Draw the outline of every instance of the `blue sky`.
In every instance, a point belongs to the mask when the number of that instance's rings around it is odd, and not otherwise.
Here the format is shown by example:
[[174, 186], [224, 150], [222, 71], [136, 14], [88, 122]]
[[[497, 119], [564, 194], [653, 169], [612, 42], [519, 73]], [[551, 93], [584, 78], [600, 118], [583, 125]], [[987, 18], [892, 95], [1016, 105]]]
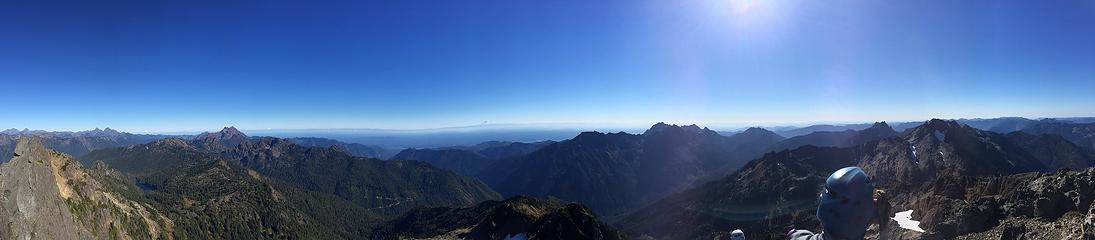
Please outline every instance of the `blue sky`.
[[1040, 117], [1095, 116], [1095, 1], [721, 1], [111, 1], [0, 1], [0, 79], [6, 103], [0, 118], [0, 128], [73, 130], [108, 127], [135, 132], [213, 130], [230, 124], [244, 129], [343, 128], [417, 129], [485, 124], [574, 124], [646, 126], [660, 121], [718, 126], [827, 122], [1011, 116]]

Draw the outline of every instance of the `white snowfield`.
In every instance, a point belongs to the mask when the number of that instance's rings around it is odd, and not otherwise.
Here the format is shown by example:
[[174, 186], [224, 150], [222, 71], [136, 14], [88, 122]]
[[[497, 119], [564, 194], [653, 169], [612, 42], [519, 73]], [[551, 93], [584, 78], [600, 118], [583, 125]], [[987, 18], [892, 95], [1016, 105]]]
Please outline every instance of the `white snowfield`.
[[926, 231], [919, 227], [919, 221], [912, 220], [911, 217], [913, 210], [909, 210], [905, 211], [896, 213], [894, 217], [890, 218], [897, 222], [901, 228], [902, 228], [919, 232], [924, 232]]

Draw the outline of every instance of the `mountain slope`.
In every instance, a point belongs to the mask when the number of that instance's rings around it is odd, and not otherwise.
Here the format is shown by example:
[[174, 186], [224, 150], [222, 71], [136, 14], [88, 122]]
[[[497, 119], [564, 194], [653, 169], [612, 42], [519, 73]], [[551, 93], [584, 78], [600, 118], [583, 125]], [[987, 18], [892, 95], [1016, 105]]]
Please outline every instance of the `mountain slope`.
[[351, 155], [359, 157], [365, 157], [381, 159], [388, 159], [396, 153], [393, 149], [387, 149], [377, 146], [372, 146], [356, 143], [347, 143], [332, 139], [311, 137], [297, 137], [288, 139], [301, 146], [310, 147], [329, 147], [336, 146], [345, 151]]
[[1018, 131], [1036, 122], [1035, 120], [1019, 117], [999, 117], [1001, 118], [979, 119], [959, 119], [955, 121], [981, 130], [999, 133], [1009, 133], [1014, 131]]
[[574, 203], [567, 204], [556, 200], [544, 200], [518, 196], [502, 201], [487, 201], [473, 206], [462, 208], [431, 208], [417, 209], [387, 222], [375, 232], [373, 238], [393, 239], [397, 237], [444, 239], [535, 239], [627, 239], [625, 235], [617, 231], [610, 226], [599, 221], [588, 208]]
[[1059, 135], [1078, 145], [1091, 150], [1095, 150], [1095, 123], [1087, 123], [1083, 124], [1054, 121], [1046, 121], [1044, 120], [1026, 127], [1021, 131], [1033, 134], [1052, 134]]
[[484, 184], [478, 180], [434, 167], [424, 163], [412, 161], [386, 161], [368, 158], [354, 157], [334, 148], [308, 148], [297, 145], [283, 139], [265, 137], [244, 142], [240, 147], [225, 154], [229, 159], [237, 159], [243, 165], [264, 175], [279, 179], [293, 185], [308, 190], [334, 194], [361, 206], [385, 213], [399, 213], [417, 206], [464, 206], [487, 200], [500, 199], [499, 195]]
[[[647, 235], [657, 238], [680, 239], [692, 239], [736, 227], [751, 232], [770, 234], [762, 237], [779, 238], [790, 228], [809, 229], [820, 229], [814, 214], [818, 194], [826, 177], [835, 170], [847, 166], [859, 166], [868, 172], [876, 186], [887, 190], [895, 210], [913, 209], [917, 219], [926, 214], [925, 219], [937, 220], [949, 212], [932, 210], [933, 205], [923, 202], [951, 192], [924, 192], [935, 185], [957, 179], [973, 177], [990, 178], [1005, 175], [1054, 170], [1003, 135], [976, 129], [953, 121], [931, 120], [909, 130], [909, 134], [901, 138], [889, 138], [845, 148], [821, 148], [810, 146], [768, 154], [752, 162], [740, 171], [723, 179], [666, 198], [626, 216], [618, 222], [621, 228], [635, 235]], [[949, 238], [969, 232], [964, 230], [952, 232], [938, 232], [931, 236]], [[900, 238], [919, 238], [921, 235], [903, 235], [892, 227], [888, 233]], [[937, 225], [954, 223], [932, 222], [925, 227], [929, 232], [938, 231]], [[1029, 196], [1024, 196], [1025, 201], [1037, 201]]]
[[832, 125], [827, 124], [815, 125], [799, 128], [777, 131], [778, 134], [787, 138], [791, 138], [808, 134], [816, 132], [841, 132], [849, 130], [857, 131], [871, 127], [871, 124], [864, 123], [862, 124]]
[[172, 234], [175, 238], [219, 239], [352, 238], [368, 231], [377, 215], [335, 196], [298, 189], [267, 178], [232, 161], [225, 160], [213, 155], [197, 158], [189, 158], [154, 173], [141, 176], [136, 179], [148, 190], [143, 193], [149, 200], [150, 205], [163, 212], [176, 225]]
[[492, 159], [472, 151], [459, 149], [418, 149], [410, 148], [400, 152], [391, 158], [393, 160], [412, 160], [424, 162], [436, 167], [456, 172], [468, 176], [474, 176], [488, 166], [494, 163], [496, 159]]
[[899, 136], [900, 134], [892, 129], [889, 125], [884, 122], [879, 122], [861, 130], [846, 130], [837, 132], [833, 131], [820, 131], [794, 137], [781, 141], [773, 146], [770, 150], [777, 151], [787, 149], [792, 149], [803, 146], [808, 145], [823, 147], [847, 147], [881, 139]]
[[414, 161], [388, 161], [352, 156], [338, 148], [304, 147], [296, 144], [289, 140], [269, 137], [251, 138], [231, 128], [227, 128], [221, 132], [204, 134], [190, 141], [179, 139], [166, 139], [146, 144], [122, 148], [98, 150], [80, 159], [85, 163], [100, 161], [136, 176], [142, 176], [158, 173], [178, 164], [209, 158], [225, 159], [290, 186], [305, 190], [334, 195], [381, 215], [397, 214], [418, 206], [464, 206], [486, 200], [499, 199], [499, 195], [477, 180]]
[[750, 159], [760, 155], [761, 151], [782, 138], [763, 129], [752, 129], [727, 138], [713, 131], [693, 125], [681, 126], [658, 123], [642, 134], [585, 132], [572, 139], [552, 144], [522, 157], [498, 162], [482, 172], [479, 177], [505, 196], [525, 194], [535, 196], [553, 196], [586, 204], [598, 213], [608, 215], [618, 214], [658, 199], [672, 193], [689, 188], [706, 177], [734, 171]]
[[1048, 134], [1036, 135], [1018, 131], [1003, 135], [1007, 139], [1018, 146], [1048, 167], [1055, 169], [1066, 168], [1078, 170], [1090, 167], [1095, 166], [1095, 151], [1090, 150], [1079, 146], [1058, 135]]
[[496, 162], [505, 158], [521, 157], [556, 142], [553, 141], [545, 141], [530, 143], [495, 141], [489, 141], [470, 146], [461, 146], [427, 149], [420, 149], [412, 148], [401, 151], [390, 159], [397, 160], [413, 160], [425, 162], [440, 168], [457, 172], [467, 176], [477, 176], [480, 172]]
[[[837, 169], [854, 164], [859, 150], [823, 147], [806, 146], [797, 149], [771, 153], [751, 162], [741, 170], [717, 181], [710, 182], [702, 186], [669, 196], [626, 216], [618, 221], [618, 225], [624, 230], [634, 235], [645, 235], [660, 239], [697, 239], [715, 232], [742, 229], [748, 233], [772, 233], [776, 229], [794, 226], [798, 223], [809, 222], [810, 215], [808, 210], [815, 207], [819, 186], [823, 184], [826, 176]], [[751, 235], [764, 238], [763, 234]], [[811, 227], [805, 224], [796, 227]]]

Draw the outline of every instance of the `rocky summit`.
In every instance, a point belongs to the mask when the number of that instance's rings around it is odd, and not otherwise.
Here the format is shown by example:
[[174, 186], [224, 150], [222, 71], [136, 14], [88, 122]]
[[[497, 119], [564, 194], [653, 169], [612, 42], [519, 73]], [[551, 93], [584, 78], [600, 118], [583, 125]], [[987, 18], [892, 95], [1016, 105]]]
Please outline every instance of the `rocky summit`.
[[126, 188], [111, 183], [110, 177], [88, 172], [69, 155], [45, 148], [40, 138], [32, 136], [20, 137], [11, 161], [0, 165], [0, 219], [8, 223], [0, 225], [0, 235], [7, 239], [138, 239], [158, 236], [172, 228], [171, 222], [150, 206], [127, 198]]

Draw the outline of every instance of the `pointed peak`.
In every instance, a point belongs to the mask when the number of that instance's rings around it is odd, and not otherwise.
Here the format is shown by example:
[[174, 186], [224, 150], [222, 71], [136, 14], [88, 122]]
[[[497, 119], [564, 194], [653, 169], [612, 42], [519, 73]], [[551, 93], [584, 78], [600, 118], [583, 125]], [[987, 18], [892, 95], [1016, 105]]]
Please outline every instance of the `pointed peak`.
[[676, 125], [673, 125], [667, 124], [663, 122], [658, 122], [650, 127], [646, 132], [655, 132], [662, 131], [669, 128], [676, 127]]
[[736, 134], [730, 135], [731, 138], [742, 139], [769, 139], [775, 141], [783, 140], [785, 137], [764, 128], [758, 127], [750, 127], [743, 131]]
[[708, 133], [717, 135], [717, 133], [705, 127], [702, 128], [695, 124], [683, 125], [667, 124], [663, 122], [659, 122], [643, 133], [643, 135], [657, 134], [670, 131], [677, 132], [695, 133], [699, 134]]
[[750, 127], [745, 130], [741, 133], [760, 133], [769, 134], [767, 133], [776, 134], [764, 128], [760, 127]]
[[596, 131], [586, 131], [581, 133], [575, 137], [575, 139], [584, 138], [591, 138], [603, 136], [606, 134]]
[[885, 122], [883, 121], [881, 122], [877, 122], [875, 123], [871, 126], [867, 128], [860, 131], [861, 132], [881, 132], [888, 133], [886, 134], [892, 133], [896, 134], [896, 131], [889, 125]]
[[102, 137], [111, 137], [116, 136], [122, 133], [108, 127], [104, 129], [97, 128], [90, 130], [77, 132], [73, 135], [77, 136], [81, 136]]
[[911, 136], [917, 139], [921, 139], [925, 137], [932, 137], [939, 141], [946, 141], [948, 135], [952, 136], [956, 134], [967, 136], [981, 135], [981, 131], [955, 120], [932, 119], [919, 126], [916, 127], [911, 130]]
[[227, 126], [229, 127], [225, 127], [219, 132], [223, 133], [242, 134], [242, 132], [241, 132], [233, 126]]

